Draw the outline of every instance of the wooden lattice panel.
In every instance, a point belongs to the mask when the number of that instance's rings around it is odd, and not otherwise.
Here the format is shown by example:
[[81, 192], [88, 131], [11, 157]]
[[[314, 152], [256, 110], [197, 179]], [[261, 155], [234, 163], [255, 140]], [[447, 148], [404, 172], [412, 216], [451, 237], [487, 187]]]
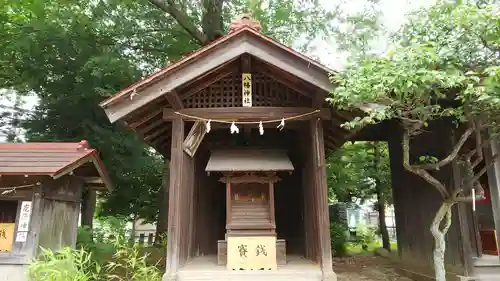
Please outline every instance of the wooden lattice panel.
[[[253, 73], [252, 78], [253, 100], [252, 102], [253, 106], [295, 107], [307, 107], [311, 106], [312, 100], [291, 89], [271, 78], [261, 73]], [[183, 100], [185, 108], [202, 108], [225, 107], [238, 107], [242, 106], [241, 81], [241, 77], [239, 73], [226, 77], [214, 83], [197, 93]]]

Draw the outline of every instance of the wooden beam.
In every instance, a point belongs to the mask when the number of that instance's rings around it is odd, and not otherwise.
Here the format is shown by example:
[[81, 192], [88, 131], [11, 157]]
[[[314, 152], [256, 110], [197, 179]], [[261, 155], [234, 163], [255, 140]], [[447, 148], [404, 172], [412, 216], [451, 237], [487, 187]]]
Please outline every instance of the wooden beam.
[[283, 71], [276, 68], [265, 63], [257, 63], [259, 64], [254, 64], [254, 68], [260, 70], [264, 74], [274, 80], [297, 92], [302, 95], [310, 98], [314, 98], [312, 94], [318, 92], [318, 89], [312, 86], [309, 86], [303, 82], [300, 82], [297, 77], [294, 79], [298, 81], [293, 81], [285, 77], [290, 75], [286, 74], [279, 75], [278, 73]]
[[241, 57], [241, 72], [244, 73], [251, 73], [251, 58], [249, 54], [243, 54]]
[[197, 120], [196, 118], [186, 117], [175, 113], [177, 112], [184, 115], [208, 119], [222, 119], [230, 121], [244, 120], [251, 121], [262, 121], [271, 119], [292, 118], [304, 114], [308, 115], [294, 119], [295, 120], [308, 120], [314, 118], [320, 118], [324, 120], [331, 120], [331, 114], [330, 109], [320, 109], [319, 113], [309, 114], [317, 110], [313, 108], [293, 107], [228, 107], [226, 108], [188, 108], [180, 110], [177, 110], [166, 108], [163, 113], [163, 119], [169, 121], [181, 118], [182, 119], [193, 121]]
[[171, 91], [166, 94], [166, 97], [172, 108], [176, 109], [180, 109], [184, 108], [184, 106], [182, 100], [179, 95], [175, 90]]
[[85, 184], [104, 184], [103, 180], [99, 177], [84, 177], [84, 179], [83, 179]]
[[207, 79], [199, 83], [193, 85], [193, 84], [188, 87], [186, 91], [182, 92], [180, 96], [181, 99], [185, 99], [193, 95], [206, 88], [212, 84], [220, 80], [233, 73], [236, 69], [234, 67], [227, 69], [208, 77]]
[[141, 133], [145, 135], [150, 131], [159, 126], [163, 123], [166, 122], [161, 118], [152, 122], [143, 128], [137, 128], [136, 130], [141, 132]]
[[166, 133], [170, 128], [170, 126], [166, 125], [161, 128], [157, 130], [153, 133], [149, 135], [148, 135], [144, 138], [146, 141], [150, 141], [156, 138], [162, 134]]
[[135, 129], [141, 125], [152, 119], [163, 111], [163, 108], [160, 108], [153, 111], [147, 115], [143, 118], [128, 125], [130, 128]]
[[154, 144], [155, 146], [160, 144], [165, 141], [171, 139], [171, 136], [167, 134], [165, 135], [164, 135], [150, 141], [150, 142]]

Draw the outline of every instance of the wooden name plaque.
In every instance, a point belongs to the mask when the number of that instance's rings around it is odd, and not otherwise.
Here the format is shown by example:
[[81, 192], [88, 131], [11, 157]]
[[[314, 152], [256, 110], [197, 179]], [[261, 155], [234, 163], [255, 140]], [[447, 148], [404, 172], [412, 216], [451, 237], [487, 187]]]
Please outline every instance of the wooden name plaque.
[[231, 270], [273, 270], [277, 269], [276, 250], [276, 237], [270, 236], [255, 236], [253, 237], [227, 237], [227, 268]]
[[13, 244], [14, 238], [14, 234], [15, 224], [13, 223], [0, 223], [0, 252], [11, 252]]

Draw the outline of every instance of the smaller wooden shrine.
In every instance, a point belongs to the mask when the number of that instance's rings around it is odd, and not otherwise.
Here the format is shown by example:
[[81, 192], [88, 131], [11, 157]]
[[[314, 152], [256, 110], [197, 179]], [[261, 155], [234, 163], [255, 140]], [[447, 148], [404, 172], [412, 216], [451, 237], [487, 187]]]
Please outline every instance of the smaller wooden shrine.
[[82, 199], [84, 194], [111, 187], [111, 182], [95, 149], [89, 149], [87, 141], [82, 141], [78, 143], [8, 143], [0, 144], [0, 270], [3, 276], [9, 276], [7, 280], [21, 281], [25, 279], [26, 268], [40, 252], [41, 247], [56, 251], [64, 247], [74, 247], [76, 243], [76, 237], [79, 217], [82, 205], [89, 205]]
[[246, 269], [255, 270], [264, 269], [269, 270], [276, 269], [278, 264], [286, 263], [286, 241], [282, 239], [277, 239], [275, 215], [275, 202], [274, 193], [275, 183], [281, 179], [277, 176], [277, 172], [292, 172], [294, 168], [286, 152], [281, 150], [238, 149], [234, 150], [218, 150], [212, 151], [205, 170], [209, 172], [217, 172], [222, 174], [220, 181], [226, 184], [226, 231], [225, 240], [218, 240], [217, 263], [221, 265], [227, 264], [227, 268], [234, 270]]

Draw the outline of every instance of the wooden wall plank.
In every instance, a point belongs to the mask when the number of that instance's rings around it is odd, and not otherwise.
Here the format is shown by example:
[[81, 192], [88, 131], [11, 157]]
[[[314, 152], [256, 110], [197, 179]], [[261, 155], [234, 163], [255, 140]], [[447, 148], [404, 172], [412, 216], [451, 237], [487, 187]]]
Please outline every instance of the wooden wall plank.
[[312, 151], [313, 176], [314, 200], [318, 241], [319, 254], [323, 273], [323, 280], [336, 280], [336, 276], [333, 272], [332, 265], [332, 259], [329, 215], [328, 202], [328, 188], [326, 178], [325, 153], [324, 148], [323, 125], [320, 119], [310, 120], [310, 132], [312, 136]]
[[[416, 272], [433, 275], [433, 264], [432, 257], [434, 240], [429, 229], [436, 212], [441, 202], [440, 196], [436, 189], [428, 184], [421, 178], [405, 170], [402, 161], [401, 132], [400, 128], [393, 128], [389, 143], [389, 149], [391, 161], [393, 196], [396, 218], [399, 257], [403, 268]], [[451, 138], [451, 125], [442, 123], [430, 124], [426, 132], [411, 140], [411, 160], [423, 155], [432, 155], [440, 158], [446, 155], [452, 147]], [[461, 230], [461, 219], [457, 219], [458, 212], [456, 208], [453, 209], [455, 218], [447, 235], [447, 249], [445, 259], [448, 271], [455, 274], [468, 274], [464, 269], [464, 252], [463, 243], [471, 243], [471, 241], [462, 241]], [[447, 187], [454, 184], [452, 167], [448, 166], [433, 174], [437, 179], [444, 182]]]
[[172, 120], [172, 135], [171, 148], [170, 171], [169, 198], [169, 207], [167, 243], [166, 270], [165, 275], [166, 279], [174, 281], [176, 278], [176, 273], [179, 268], [180, 262], [181, 222], [181, 201], [183, 169], [183, 157], [184, 125], [184, 121], [181, 119]]

